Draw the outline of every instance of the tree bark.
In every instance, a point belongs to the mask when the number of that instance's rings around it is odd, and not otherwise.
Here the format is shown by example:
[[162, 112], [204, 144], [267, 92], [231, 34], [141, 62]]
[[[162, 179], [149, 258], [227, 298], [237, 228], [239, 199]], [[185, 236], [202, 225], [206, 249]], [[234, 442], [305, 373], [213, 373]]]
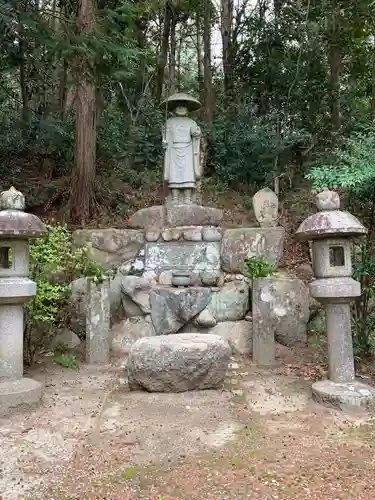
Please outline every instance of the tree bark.
[[[70, 216], [73, 223], [83, 225], [95, 215], [97, 206], [95, 196], [96, 154], [96, 91], [93, 76], [90, 71], [88, 61], [81, 61], [77, 66], [77, 81], [79, 76], [78, 71], [81, 76], [77, 86], [76, 97], [76, 133], [75, 156], [75, 167], [73, 171], [70, 201]], [[79, 0], [78, 24], [81, 33], [88, 35], [93, 33], [95, 17], [95, 0]]]
[[158, 101], [161, 99], [163, 88], [165, 68], [167, 63], [169, 38], [171, 25], [172, 12], [168, 1], [165, 6], [163, 29], [160, 52], [158, 57], [157, 66], [155, 88], [155, 96]]
[[169, 84], [168, 88], [169, 90], [169, 94], [173, 94], [176, 90], [176, 58], [177, 48], [176, 29], [178, 17], [174, 9], [172, 12], [170, 26], [170, 36], [169, 59]]
[[203, 62], [203, 107], [202, 118], [205, 123], [212, 123], [214, 112], [214, 91], [212, 77], [212, 71], [211, 66], [212, 62], [211, 57], [211, 32], [212, 12], [212, 8], [210, 0], [205, 0], [205, 2], [203, 32], [203, 47], [204, 51]]
[[221, 0], [221, 32], [222, 42], [223, 62], [224, 82], [224, 86], [225, 94], [227, 95], [231, 89], [232, 83], [232, 63], [231, 59], [232, 43], [233, 19], [233, 0]]
[[330, 48], [329, 60], [330, 72], [329, 80], [331, 95], [331, 121], [333, 129], [338, 130], [340, 127], [340, 80], [341, 58], [339, 49], [334, 41]]

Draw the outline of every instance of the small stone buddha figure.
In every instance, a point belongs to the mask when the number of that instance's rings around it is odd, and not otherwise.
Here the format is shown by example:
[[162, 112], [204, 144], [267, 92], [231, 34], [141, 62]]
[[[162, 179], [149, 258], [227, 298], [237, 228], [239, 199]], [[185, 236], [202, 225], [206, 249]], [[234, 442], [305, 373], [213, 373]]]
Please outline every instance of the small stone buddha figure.
[[187, 116], [189, 111], [193, 111], [200, 108], [200, 102], [187, 94], [179, 93], [171, 96], [163, 103], [164, 107], [169, 111], [173, 112], [174, 116], [168, 119], [164, 128], [163, 126], [163, 147], [165, 151], [164, 168], [164, 179], [168, 184], [169, 189], [171, 193], [172, 204], [189, 204], [193, 203], [193, 195], [196, 188], [196, 183], [201, 174], [200, 161], [200, 146], [201, 130], [195, 121]]

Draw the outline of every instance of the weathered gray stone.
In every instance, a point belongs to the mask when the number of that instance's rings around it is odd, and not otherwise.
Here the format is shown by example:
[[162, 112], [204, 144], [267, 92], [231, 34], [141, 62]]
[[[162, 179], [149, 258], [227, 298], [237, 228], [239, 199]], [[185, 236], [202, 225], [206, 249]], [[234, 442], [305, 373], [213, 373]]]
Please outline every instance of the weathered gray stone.
[[249, 309], [249, 287], [245, 282], [239, 281], [235, 281], [225, 284], [218, 292], [213, 292], [211, 301], [207, 308], [217, 321], [217, 322], [228, 321], [235, 321], [244, 319]]
[[159, 276], [159, 278], [158, 280], [160, 285], [169, 286], [173, 285], [172, 284], [173, 271], [172, 270], [168, 270], [166, 271], [162, 271]]
[[204, 241], [213, 242], [217, 241], [221, 241], [222, 237], [222, 233], [221, 230], [215, 227], [203, 227], [202, 230], [202, 236]]
[[171, 336], [162, 336], [138, 340], [131, 348], [128, 361], [128, 371], [129, 389], [134, 390], [142, 389], [152, 392], [182, 392], [191, 390], [218, 389], [222, 387], [231, 353], [228, 343], [218, 336], [201, 334], [178, 334]]
[[149, 242], [155, 242], [159, 239], [160, 235], [160, 229], [154, 229], [148, 228], [145, 233], [145, 240]]
[[167, 242], [172, 241], [178, 241], [182, 234], [182, 229], [180, 228], [167, 228], [162, 231], [161, 235], [163, 240]]
[[277, 315], [281, 314], [284, 319], [286, 315], [285, 307], [277, 308], [277, 301], [281, 301], [279, 296], [275, 291], [274, 281], [269, 278], [260, 278], [253, 281], [252, 286], [252, 308], [253, 330], [253, 362], [264, 366], [273, 364], [275, 360], [275, 342], [276, 324], [278, 321], [278, 316], [274, 317], [276, 312]]
[[217, 322], [216, 320], [209, 310], [206, 308], [197, 316], [194, 323], [200, 326], [205, 327], [211, 327], [215, 326]]
[[164, 288], [153, 289], [150, 294], [151, 316], [157, 335], [165, 335], [175, 333], [186, 323], [195, 316], [197, 315], [206, 307], [210, 300], [210, 289], [199, 287], [191, 287], [189, 288], [164, 289]]
[[[83, 335], [86, 330], [87, 292], [87, 278], [78, 278], [71, 283], [70, 318], [70, 327], [76, 334]], [[109, 280], [109, 291], [110, 313], [112, 317], [117, 313], [121, 304], [122, 295], [121, 288], [121, 282], [123, 278], [123, 274], [118, 270], [114, 277]]]
[[200, 227], [188, 227], [190, 228], [185, 228], [183, 232], [183, 236], [184, 240], [189, 241], [197, 242], [202, 240], [202, 228]]
[[208, 286], [217, 286], [221, 273], [219, 270], [208, 270], [200, 273], [201, 280], [203, 285]]
[[325, 310], [321, 310], [318, 314], [313, 317], [308, 323], [307, 328], [308, 333], [325, 334], [327, 333], [327, 326], [326, 315]]
[[130, 348], [135, 342], [141, 338], [155, 336], [155, 332], [150, 315], [145, 317], [135, 317], [126, 319], [112, 326], [112, 341], [111, 350], [117, 355], [128, 354]]
[[243, 320], [239, 321], [229, 321], [221, 322], [208, 330], [208, 333], [218, 335], [224, 339], [227, 340], [233, 351], [243, 355], [247, 355], [252, 353], [252, 336], [253, 334], [251, 322]]
[[18, 406], [27, 405], [33, 405], [40, 402], [42, 395], [42, 384], [38, 381], [27, 378], [22, 378], [18, 380], [4, 381], [0, 383], [0, 416], [4, 416], [9, 410]]
[[149, 293], [150, 295], [151, 283], [146, 278], [135, 276], [126, 276], [122, 278], [121, 290], [124, 295], [122, 301], [125, 312], [127, 317], [139, 316], [143, 314], [149, 314], [150, 310]]
[[51, 348], [54, 349], [58, 346], [61, 345], [69, 349], [73, 349], [80, 346], [81, 342], [78, 336], [72, 331], [66, 328], [64, 328], [55, 335], [52, 340], [51, 344]]
[[312, 393], [313, 399], [319, 403], [342, 410], [352, 407], [365, 407], [369, 406], [373, 408], [375, 404], [375, 391], [374, 387], [368, 385], [355, 380], [345, 383], [336, 383], [330, 380], [316, 381], [312, 386]]
[[254, 195], [252, 200], [254, 213], [257, 220], [261, 227], [276, 227], [278, 220], [278, 197], [271, 189], [267, 188], [263, 188]]
[[307, 325], [310, 316], [309, 305], [310, 298], [308, 289], [304, 283], [297, 278], [276, 277], [263, 278], [254, 282], [253, 289], [256, 288], [253, 294], [253, 320], [254, 328], [257, 327], [255, 323], [254, 310], [258, 314], [263, 326], [258, 328], [273, 330], [276, 340], [283, 345], [289, 345], [299, 341], [306, 341]]
[[129, 296], [123, 295], [122, 300], [122, 304], [125, 315], [128, 318], [143, 316], [144, 314], [140, 307], [132, 300]]
[[131, 216], [128, 222], [128, 226], [132, 228], [139, 229], [159, 229], [163, 227], [164, 223], [165, 214], [164, 210], [164, 206], [153, 206], [145, 208], [139, 210]]
[[159, 273], [166, 270], [171, 270], [192, 271], [198, 274], [203, 271], [210, 270], [220, 270], [220, 244], [217, 242], [208, 243], [210, 242], [175, 242], [173, 243], [147, 243], [145, 247], [146, 252], [145, 261], [145, 267], [146, 271], [151, 270], [155, 271]]
[[205, 226], [210, 225], [215, 226], [219, 226], [223, 217], [223, 211], [216, 208], [190, 204], [192, 205], [181, 205], [167, 206], [167, 222], [170, 227], [183, 226], [187, 226], [191, 225], [198, 226]]
[[221, 244], [221, 260], [223, 270], [228, 273], [239, 273], [244, 274], [244, 259], [246, 256], [263, 255], [272, 262], [277, 263], [281, 259], [283, 252], [283, 246], [285, 231], [282, 227], [275, 227], [273, 228], [238, 228], [225, 230]]
[[87, 300], [86, 331], [86, 359], [89, 364], [106, 363], [109, 361], [110, 337], [110, 316], [109, 293], [109, 280], [97, 285], [88, 279]]
[[144, 242], [144, 231], [129, 229], [121, 229], [107, 228], [109, 229], [82, 230], [78, 230], [73, 233], [73, 249], [88, 246], [88, 254], [89, 258], [103, 266], [106, 270], [112, 268], [132, 259], [136, 256]]
[[153, 271], [145, 271], [142, 275], [143, 278], [147, 279], [148, 282], [149, 280], [150, 285], [155, 285], [157, 282], [157, 274]]

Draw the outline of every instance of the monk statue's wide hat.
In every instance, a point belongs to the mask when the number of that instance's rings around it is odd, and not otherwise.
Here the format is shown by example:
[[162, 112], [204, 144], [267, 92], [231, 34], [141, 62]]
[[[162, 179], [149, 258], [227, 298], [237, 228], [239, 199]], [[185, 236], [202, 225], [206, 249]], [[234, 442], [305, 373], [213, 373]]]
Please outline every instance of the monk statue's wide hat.
[[185, 93], [175, 93], [167, 98], [161, 105], [165, 109], [167, 107], [168, 111], [172, 111], [177, 107], [182, 106], [186, 107], [189, 111], [193, 111], [197, 110], [201, 107], [201, 103], [197, 99], [190, 95]]

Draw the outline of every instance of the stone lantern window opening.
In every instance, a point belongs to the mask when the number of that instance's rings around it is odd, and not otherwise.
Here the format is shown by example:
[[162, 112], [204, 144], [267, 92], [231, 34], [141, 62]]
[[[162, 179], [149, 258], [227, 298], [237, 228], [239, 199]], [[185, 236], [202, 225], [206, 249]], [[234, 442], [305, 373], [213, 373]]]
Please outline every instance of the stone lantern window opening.
[[8, 246], [0, 246], [0, 269], [6, 269], [4, 270], [14, 269], [14, 262], [12, 248]]
[[327, 239], [317, 239], [312, 242], [312, 261], [315, 277], [320, 279], [325, 278], [344, 277], [348, 277], [352, 275], [352, 260], [351, 249], [352, 243], [349, 238], [331, 238]]
[[330, 266], [333, 267], [344, 267], [345, 265], [345, 254], [344, 247], [342, 246], [335, 245], [329, 247], [329, 256]]

